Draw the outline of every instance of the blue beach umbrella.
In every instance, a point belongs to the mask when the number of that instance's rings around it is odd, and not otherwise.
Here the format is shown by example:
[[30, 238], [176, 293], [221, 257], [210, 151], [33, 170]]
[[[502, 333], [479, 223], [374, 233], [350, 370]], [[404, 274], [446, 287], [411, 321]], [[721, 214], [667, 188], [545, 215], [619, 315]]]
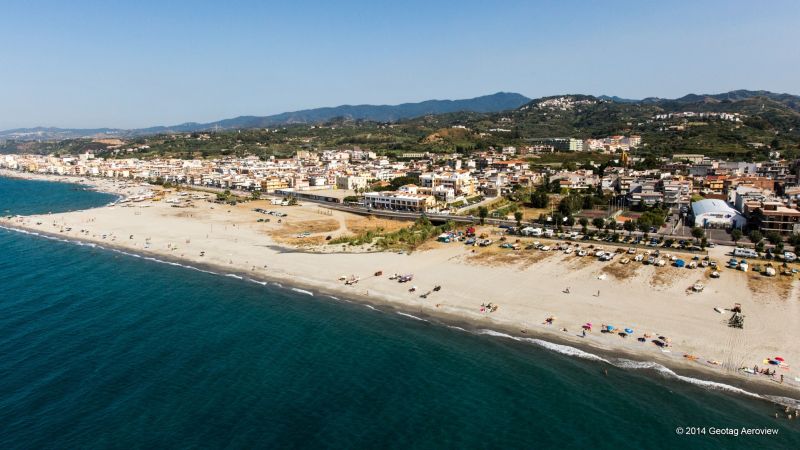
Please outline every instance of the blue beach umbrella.
[[634, 332], [634, 330], [630, 328], [626, 328], [625, 331], [628, 334], [633, 334]]

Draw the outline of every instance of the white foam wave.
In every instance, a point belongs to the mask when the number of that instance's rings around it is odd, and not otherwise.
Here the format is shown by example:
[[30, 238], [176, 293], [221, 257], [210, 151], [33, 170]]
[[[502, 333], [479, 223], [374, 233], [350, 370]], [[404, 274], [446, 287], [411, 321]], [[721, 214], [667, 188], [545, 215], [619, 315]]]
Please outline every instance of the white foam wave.
[[800, 400], [790, 398], [781, 396], [765, 395], [762, 397], [772, 402], [780, 405], [789, 407], [795, 409], [800, 409]]
[[225, 274], [225, 276], [241, 280], [243, 280], [243, 277], [239, 275], [228, 273], [230, 274]]
[[315, 296], [313, 292], [298, 288], [291, 288], [292, 291], [300, 293], [311, 296]]
[[478, 331], [479, 334], [505, 338], [523, 342], [528, 342], [549, 350], [569, 356], [578, 357], [584, 359], [602, 362], [608, 362], [607, 360], [597, 355], [566, 345], [557, 344], [539, 339], [515, 337], [508, 334], [487, 329], [483, 329]]
[[397, 312], [397, 314], [416, 320], [426, 322], [428, 322], [428, 320], [409, 314], [402, 312]]
[[634, 361], [626, 359], [619, 359], [611, 363], [617, 367], [630, 370], [651, 370], [667, 378], [675, 379], [711, 390], [724, 391], [761, 399], [766, 398], [758, 394], [733, 386], [723, 383], [706, 380], [680, 375], [668, 368], [656, 362], [640, 361]]
[[370, 309], [377, 311], [377, 309], [371, 305], [367, 304], [364, 305], [364, 306]]
[[264, 281], [254, 280], [256, 279], [247, 278], [247, 280], [254, 283], [259, 284], [263, 286], [266, 286], [268, 283]]

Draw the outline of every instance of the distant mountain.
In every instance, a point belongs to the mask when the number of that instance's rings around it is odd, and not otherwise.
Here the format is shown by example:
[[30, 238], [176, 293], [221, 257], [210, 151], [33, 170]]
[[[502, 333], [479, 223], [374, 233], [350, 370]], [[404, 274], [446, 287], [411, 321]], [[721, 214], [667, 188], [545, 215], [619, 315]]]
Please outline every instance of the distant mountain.
[[129, 134], [128, 130], [124, 130], [107, 128], [83, 129], [66, 129], [51, 127], [35, 127], [31, 128], [19, 128], [0, 131], [0, 139], [12, 139], [24, 141], [35, 140], [57, 140], [99, 136], [110, 137], [117, 137]]
[[616, 96], [599, 95], [601, 96], [596, 97], [601, 100], [617, 102], [618, 103], [638, 103], [642, 101], [640, 100], [623, 98]]
[[384, 122], [392, 122], [424, 116], [456, 112], [466, 112], [489, 113], [515, 109], [532, 100], [522, 95], [515, 93], [498, 92], [494, 94], [464, 100], [430, 100], [417, 103], [407, 103], [396, 105], [347, 105], [310, 109], [267, 116], [244, 116], [207, 123], [197, 123], [191, 122], [173, 126], [161, 126], [131, 130], [100, 128], [94, 129], [25, 128], [0, 131], [0, 139], [33, 140], [55, 140], [88, 137], [119, 137], [168, 133], [179, 133], [221, 129], [261, 128], [295, 124], [310, 124], [321, 123], [338, 118]]

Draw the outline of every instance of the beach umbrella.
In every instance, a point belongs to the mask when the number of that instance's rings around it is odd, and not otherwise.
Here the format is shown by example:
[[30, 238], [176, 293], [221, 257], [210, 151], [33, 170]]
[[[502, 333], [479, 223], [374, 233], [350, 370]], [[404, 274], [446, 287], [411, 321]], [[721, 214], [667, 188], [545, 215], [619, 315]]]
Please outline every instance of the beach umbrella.
[[614, 326], [610, 325], [609, 325], [605, 328], [607, 328], [607, 331], [612, 331], [616, 328]]
[[624, 331], [629, 334], [633, 334], [634, 332], [634, 330], [630, 328], [626, 328]]
[[784, 362], [785, 361], [784, 358], [780, 357], [775, 357], [774, 359], [778, 361]]

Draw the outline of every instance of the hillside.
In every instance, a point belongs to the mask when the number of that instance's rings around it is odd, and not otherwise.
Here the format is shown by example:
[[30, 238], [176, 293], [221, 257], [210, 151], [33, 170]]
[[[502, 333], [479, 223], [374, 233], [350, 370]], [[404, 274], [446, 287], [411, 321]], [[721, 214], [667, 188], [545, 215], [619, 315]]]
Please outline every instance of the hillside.
[[[466, 153], [491, 147], [530, 145], [534, 139], [558, 137], [597, 138], [621, 134], [639, 134], [644, 139], [639, 154], [669, 155], [678, 152], [700, 153], [740, 160], [764, 160], [771, 150], [780, 150], [786, 157], [797, 157], [800, 149], [800, 97], [763, 91], [733, 91], [725, 94], [703, 95], [692, 94], [676, 99], [652, 98], [633, 100], [583, 95], [566, 95], [540, 98], [501, 112], [460, 111], [437, 114], [421, 114], [433, 107], [427, 102], [387, 108], [419, 116], [397, 121], [374, 121], [359, 118], [357, 110], [350, 110], [353, 114], [307, 123], [286, 124], [280, 127], [242, 127], [241, 132], [225, 131], [222, 126], [211, 132], [163, 132], [156, 134], [127, 136], [122, 146], [107, 145], [95, 139], [70, 139], [47, 142], [9, 141], [0, 146], [0, 152], [68, 153], [83, 149], [109, 156], [117, 155], [197, 157], [231, 155], [286, 156], [301, 148], [330, 148], [360, 146], [380, 153], [398, 156], [408, 152], [455, 152]], [[311, 113], [299, 112], [280, 116], [283, 121], [311, 120]], [[485, 97], [471, 105], [475, 108], [500, 107], [498, 103]], [[436, 103], [439, 107], [458, 108], [461, 102]], [[564, 160], [564, 153], [545, 156], [548, 161]], [[323, 108], [316, 117], [327, 117], [335, 113]], [[597, 155], [584, 154], [569, 156], [591, 159]]]
[[422, 116], [464, 111], [487, 113], [514, 109], [526, 103], [531, 99], [516, 93], [499, 92], [495, 94], [460, 100], [430, 100], [417, 103], [407, 103], [396, 105], [347, 105], [310, 109], [267, 116], [244, 116], [207, 123], [187, 123], [171, 126], [161, 126], [129, 130], [104, 128], [92, 129], [24, 128], [0, 131], [0, 139], [31, 140], [53, 140], [83, 138], [102, 136], [135, 136], [171, 133], [182, 133], [215, 130], [262, 128], [298, 124], [316, 124], [339, 118], [380, 122], [393, 122]]

